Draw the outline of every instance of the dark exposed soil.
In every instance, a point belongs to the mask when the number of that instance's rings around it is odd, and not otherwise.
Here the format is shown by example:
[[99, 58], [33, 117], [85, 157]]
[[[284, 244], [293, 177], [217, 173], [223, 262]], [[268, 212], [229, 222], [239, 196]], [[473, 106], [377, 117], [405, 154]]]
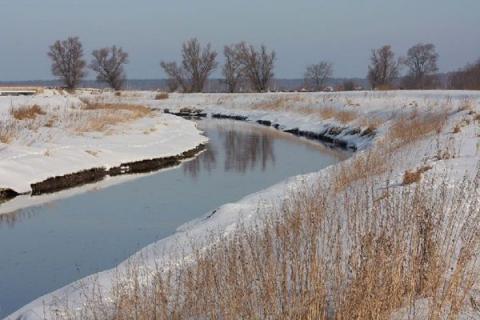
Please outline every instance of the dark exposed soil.
[[[175, 166], [180, 164], [182, 160], [188, 159], [193, 157], [206, 148], [204, 143], [192, 149], [175, 156], [159, 158], [121, 164], [120, 166], [108, 169], [104, 168], [94, 168], [62, 176], [54, 177], [48, 179], [31, 185], [32, 195], [38, 195], [52, 193], [86, 184], [93, 183], [100, 181], [107, 176], [116, 176], [124, 174], [145, 173], [151, 172], [166, 168]], [[12, 199], [20, 194], [10, 189], [0, 189], [0, 202]]]
[[[297, 128], [285, 130], [283, 131], [294, 135], [317, 141], [347, 150], [357, 151], [357, 147], [349, 142], [338, 137], [341, 133], [345, 133], [347, 135], [355, 135], [363, 137], [367, 136], [371, 137], [375, 136], [375, 131], [370, 128], [368, 128], [362, 131], [361, 128], [333, 127], [319, 133], [308, 131], [302, 131]], [[217, 119], [231, 119], [241, 121], [248, 121], [248, 117], [239, 115], [228, 115], [219, 113], [215, 113], [210, 116]], [[267, 120], [257, 120], [256, 123], [266, 126], [276, 128], [274, 129], [281, 130], [280, 125]]]

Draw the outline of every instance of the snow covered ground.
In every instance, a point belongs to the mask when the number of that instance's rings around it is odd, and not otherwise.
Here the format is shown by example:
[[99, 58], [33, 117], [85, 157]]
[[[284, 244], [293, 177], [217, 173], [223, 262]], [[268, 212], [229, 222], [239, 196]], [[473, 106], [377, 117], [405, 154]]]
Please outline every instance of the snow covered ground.
[[[427, 165], [433, 168], [425, 174], [430, 175], [437, 173], [446, 174], [451, 184], [457, 183], [466, 175], [476, 174], [480, 156], [479, 130], [480, 92], [452, 91], [395, 91], [390, 92], [377, 92], [278, 94], [172, 94], [166, 100], [155, 100], [155, 92], [128, 92], [119, 97], [109, 94], [102, 95], [101, 100], [108, 103], [117, 102], [146, 105], [153, 108], [177, 111], [183, 108], [198, 108], [210, 114], [218, 113], [244, 116], [249, 121], [265, 120], [277, 125], [282, 130], [297, 129], [311, 132], [331, 134], [338, 139], [342, 139], [360, 150], [356, 155], [347, 161], [354, 161], [382, 143], [389, 143], [385, 139], [389, 129], [402, 118], [408, 122], [419, 116], [429, 117], [438, 113], [445, 113], [447, 123], [439, 134], [431, 134], [396, 151], [393, 172], [388, 172], [389, 183], [400, 188], [405, 171]], [[284, 182], [230, 204], [226, 204], [210, 215], [181, 227], [176, 234], [151, 245], [124, 262], [115, 270], [109, 270], [86, 278], [38, 299], [10, 316], [9, 319], [37, 319], [52, 318], [68, 304], [70, 311], [80, 308], [86, 300], [86, 292], [97, 290], [107, 297], [112, 285], [112, 280], [118, 272], [126, 272], [131, 264], [140, 261], [142, 268], [161, 268], [177, 261], [181, 254], [189, 253], [187, 243], [199, 242], [211, 231], [229, 234], [240, 220], [245, 223], [270, 212], [273, 207], [281, 204], [290, 191], [315, 184], [320, 180], [328, 183], [329, 175], [336, 168], [330, 167], [319, 172], [291, 178]], [[384, 176], [377, 180], [384, 186]], [[361, 134], [367, 130], [376, 134]], [[91, 94], [83, 93], [85, 97]]]
[[[146, 108], [142, 114], [125, 109], [117, 110], [104, 109], [92, 110], [81, 108], [84, 104], [78, 97], [67, 95], [56, 95], [51, 90], [40, 95], [28, 97], [0, 97], [0, 134], [3, 138], [0, 144], [0, 189], [11, 189], [18, 193], [27, 193], [31, 191], [31, 185], [50, 178], [94, 168], [112, 168], [125, 163], [178, 155], [185, 151], [193, 149], [207, 140], [195, 126], [193, 122], [159, 112], [151, 112]], [[17, 120], [13, 118], [11, 110], [37, 105], [41, 108], [40, 113], [31, 118]]]

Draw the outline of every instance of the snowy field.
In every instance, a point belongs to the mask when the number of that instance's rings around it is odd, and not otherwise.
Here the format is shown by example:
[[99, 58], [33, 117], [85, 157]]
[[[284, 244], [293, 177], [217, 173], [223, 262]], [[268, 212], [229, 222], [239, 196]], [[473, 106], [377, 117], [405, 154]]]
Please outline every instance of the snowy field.
[[0, 97], [0, 189], [11, 189], [18, 193], [27, 193], [31, 191], [31, 185], [50, 178], [94, 168], [111, 168], [126, 163], [178, 155], [185, 151], [193, 149], [207, 140], [192, 122], [174, 116], [152, 111], [144, 107], [113, 105], [102, 105], [86, 100], [81, 101], [78, 97], [60, 94], [54, 91], [47, 91], [40, 95], [28, 97]]
[[[8, 319], [40, 319], [67, 316], [62, 310], [67, 306], [71, 313], [80, 310], [88, 297], [86, 293], [98, 290], [104, 297], [108, 297], [113, 279], [118, 273], [127, 272], [130, 265], [141, 262], [143, 272], [169, 266], [189, 253], [187, 243], [194, 242], [200, 243], [210, 231], [228, 236], [240, 221], [247, 225], [281, 205], [293, 190], [312, 187], [320, 181], [328, 185], [331, 176], [338, 166], [353, 164], [373, 150], [392, 150], [392, 163], [387, 170], [378, 173], [375, 179], [377, 192], [394, 185], [393, 192], [401, 189], [405, 183], [405, 172], [420, 172], [424, 179], [437, 174], [444, 175], [451, 186], [458, 184], [466, 176], [472, 178], [477, 172], [480, 156], [479, 130], [480, 112], [480, 93], [464, 91], [402, 91], [380, 92], [323, 93], [211, 94], [170, 94], [169, 99], [155, 100], [156, 92], [125, 92], [119, 97], [110, 93], [94, 94], [84, 91], [77, 97], [31, 98], [44, 105], [49, 98], [57, 106], [95, 97], [96, 101], [107, 104], [116, 103], [147, 106], [153, 109], [175, 111], [200, 109], [209, 114], [219, 114], [246, 117], [247, 121], [267, 121], [283, 130], [295, 129], [328, 135], [358, 149], [357, 153], [345, 163], [314, 173], [291, 178], [268, 189], [246, 197], [235, 203], [224, 205], [208, 218], [200, 219], [181, 227], [176, 234], [151, 245], [120, 265], [116, 270], [109, 270], [84, 279], [38, 299], [15, 313]], [[94, 163], [98, 165], [114, 165], [122, 154], [122, 162], [131, 160], [135, 157], [153, 157], [151, 148], [145, 148], [150, 144], [161, 140], [160, 154], [175, 154], [204, 141], [191, 123], [168, 115], [159, 115], [152, 118], [142, 119], [128, 125], [122, 124], [122, 134], [117, 131], [112, 136], [92, 134], [64, 137], [61, 133], [54, 137], [56, 149], [44, 137], [28, 146], [13, 144], [5, 146], [0, 153], [1, 184], [28, 192], [29, 182], [66, 171], [75, 171]], [[394, 146], [389, 138], [393, 131], [398, 136], [405, 135], [410, 123], [418, 123], [418, 127], [428, 128], [436, 121], [442, 124], [438, 133], [428, 129], [404, 137], [404, 143]], [[105, 154], [94, 161], [88, 151], [94, 142], [99, 152]], [[136, 148], [130, 144], [126, 147], [118, 141], [137, 141], [142, 136], [142, 143]], [[35, 169], [57, 161], [52, 168], [41, 174]], [[151, 124], [159, 131], [147, 135], [142, 132]], [[163, 128], [174, 128], [175, 136], [169, 133], [166, 141]], [[0, 100], [3, 109], [8, 109], [8, 101]], [[69, 167], [71, 158], [82, 160]], [[70, 150], [61, 148], [62, 143], [73, 146]], [[52, 148], [53, 156], [44, 155], [48, 148]], [[471, 314], [465, 314], [464, 319], [476, 318]], [[16, 100], [14, 104], [33, 102]], [[17, 164], [16, 158], [26, 159]]]

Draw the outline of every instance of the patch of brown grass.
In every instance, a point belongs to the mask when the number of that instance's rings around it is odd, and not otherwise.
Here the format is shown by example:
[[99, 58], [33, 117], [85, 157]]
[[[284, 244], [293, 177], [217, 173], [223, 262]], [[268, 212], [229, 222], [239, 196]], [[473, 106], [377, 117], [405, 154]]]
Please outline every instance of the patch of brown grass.
[[14, 140], [17, 135], [18, 131], [17, 127], [13, 122], [9, 121], [0, 121], [0, 142], [6, 144], [7, 144]]
[[385, 151], [384, 147], [368, 151], [362, 155], [358, 155], [347, 163], [342, 163], [338, 165], [335, 171], [335, 177], [332, 179], [335, 192], [340, 192], [351, 186], [358, 181], [363, 181], [380, 175], [387, 172], [391, 169], [391, 153]]
[[392, 147], [397, 147], [414, 142], [427, 136], [433, 133], [440, 133], [446, 122], [448, 116], [446, 112], [427, 113], [427, 114], [420, 115], [416, 112], [412, 112], [410, 115], [401, 117], [397, 120], [394, 123], [390, 128], [388, 133], [386, 139], [392, 143]]
[[82, 107], [82, 112], [72, 113], [68, 116], [79, 119], [75, 121], [74, 128], [74, 132], [104, 132], [118, 124], [131, 122], [150, 115], [152, 110], [144, 106], [137, 105], [123, 104], [88, 103]]
[[[304, 102], [305, 98], [299, 94], [293, 95], [284, 95], [277, 97], [275, 97], [270, 100], [258, 103], [253, 106], [254, 109], [267, 110], [271, 110], [276, 111], [286, 109], [292, 107], [300, 102]], [[290, 111], [296, 111], [293, 107]]]
[[28, 106], [24, 106], [16, 108], [12, 107], [9, 111], [13, 118], [17, 120], [32, 120], [36, 118], [37, 116], [46, 114], [41, 107], [35, 104], [36, 105]]
[[344, 110], [339, 110], [335, 108], [331, 107], [323, 107], [319, 109], [317, 110], [319, 111], [315, 111], [315, 109], [311, 110], [312, 114], [316, 112], [319, 114], [322, 119], [334, 119], [344, 124], [348, 123], [360, 117], [358, 113], [354, 111]]
[[139, 105], [123, 104], [118, 104], [98, 103], [88, 104], [82, 107], [83, 110], [103, 110], [115, 112], [120, 111], [127, 111], [131, 113], [135, 117], [144, 117], [150, 115], [152, 112], [152, 110], [144, 106]]
[[423, 174], [424, 173], [432, 169], [432, 167], [430, 166], [423, 166], [416, 170], [409, 170], [405, 171], [402, 184], [405, 186], [405, 185], [409, 185], [411, 184], [420, 182]]
[[155, 100], [164, 100], [169, 98], [169, 94], [166, 92], [162, 92], [155, 95]]

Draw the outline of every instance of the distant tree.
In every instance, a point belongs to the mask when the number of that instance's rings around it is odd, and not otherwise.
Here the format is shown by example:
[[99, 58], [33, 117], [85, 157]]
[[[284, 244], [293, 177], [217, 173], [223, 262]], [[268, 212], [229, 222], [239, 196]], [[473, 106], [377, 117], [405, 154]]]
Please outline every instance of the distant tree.
[[60, 41], [59, 40], [50, 46], [48, 54], [52, 61], [52, 67], [51, 65], [52, 74], [60, 79], [69, 90], [75, 89], [79, 83], [86, 75], [85, 66], [86, 68], [86, 62], [83, 58], [83, 51], [82, 44], [78, 37], [71, 37], [66, 40]]
[[248, 81], [252, 89], [258, 92], [264, 92], [268, 90], [270, 83], [273, 78], [274, 74], [273, 72], [275, 59], [276, 55], [274, 51], [268, 51], [265, 45], [263, 45], [257, 50], [255, 47], [244, 42], [235, 45], [236, 51], [236, 56], [241, 67], [241, 71], [242, 73]]
[[304, 79], [306, 86], [314, 90], [315, 91], [319, 91], [323, 89], [325, 85], [327, 79], [331, 77], [333, 73], [333, 64], [325, 61], [321, 61], [320, 63], [314, 64], [308, 66], [304, 75]]
[[169, 78], [169, 83], [174, 83], [185, 92], [202, 92], [209, 76], [216, 68], [218, 64], [216, 60], [217, 53], [211, 49], [211, 45], [207, 44], [205, 48], [202, 49], [199, 42], [195, 37], [185, 42], [182, 47], [182, 62], [180, 66], [175, 62], [161, 62], [161, 66]]
[[409, 88], [420, 89], [431, 88], [436, 85], [436, 73], [438, 70], [437, 64], [439, 56], [434, 45], [430, 43], [428, 44], [419, 43], [408, 50], [406, 57], [402, 59], [403, 64], [408, 67], [408, 72], [403, 82], [405, 87]]
[[470, 90], [480, 90], [480, 59], [472, 64], [468, 64], [463, 68], [453, 73], [449, 74], [448, 81], [449, 88], [453, 89]]
[[237, 91], [238, 87], [242, 80], [243, 76], [242, 67], [238, 57], [239, 53], [239, 44], [235, 45], [225, 46], [224, 49], [225, 63], [223, 67], [222, 72], [225, 78], [225, 82], [227, 86], [228, 92], [232, 93]]
[[128, 54], [121, 49], [123, 48], [117, 48], [116, 46], [112, 46], [92, 51], [93, 59], [89, 67], [96, 72], [98, 81], [106, 82], [110, 87], [116, 90], [120, 90], [123, 87], [126, 77], [123, 66], [128, 63]]
[[378, 49], [373, 49], [371, 53], [370, 62], [368, 69], [368, 79], [373, 89], [382, 88], [390, 88], [392, 85], [394, 80], [398, 77], [399, 71], [399, 62], [395, 59], [395, 55], [390, 45], [386, 45]]
[[352, 80], [345, 80], [343, 83], [343, 90], [346, 91], [351, 91], [355, 90], [356, 85], [354, 81]]

